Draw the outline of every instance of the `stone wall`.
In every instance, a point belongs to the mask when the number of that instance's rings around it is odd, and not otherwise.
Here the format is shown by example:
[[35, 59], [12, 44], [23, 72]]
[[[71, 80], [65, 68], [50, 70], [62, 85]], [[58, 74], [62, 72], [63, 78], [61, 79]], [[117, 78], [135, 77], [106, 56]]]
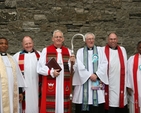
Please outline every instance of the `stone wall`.
[[[55, 29], [59, 29], [63, 31], [65, 36], [65, 44], [71, 49], [71, 39], [76, 33], [80, 33], [84, 34], [87, 32], [93, 32], [96, 36], [96, 45], [103, 46], [106, 44], [106, 38], [108, 33], [113, 31], [117, 33], [119, 37], [119, 43], [127, 49], [128, 57], [135, 52], [136, 43], [141, 40], [140, 38], [141, 34], [141, 0], [0, 0], [0, 36], [8, 37], [9, 43], [9, 53], [13, 54], [21, 49], [21, 39], [26, 35], [30, 35], [34, 39], [35, 47], [36, 49], [41, 51], [45, 46], [51, 44], [52, 33]], [[84, 45], [83, 40], [82, 42], [82, 37], [76, 37], [74, 40], [74, 45], [75, 51]]]
[[[136, 43], [141, 40], [141, 0], [0, 0], [0, 36], [3, 36], [9, 39], [9, 53], [13, 54], [21, 49], [21, 41], [24, 36], [28, 35], [32, 37], [34, 41], [36, 49], [41, 51], [45, 46], [51, 44], [52, 32], [56, 29], [62, 30], [65, 36], [65, 45], [71, 48], [71, 39], [76, 33], [80, 33], [84, 34], [87, 32], [93, 32], [96, 36], [96, 45], [100, 46], [104, 46], [106, 44], [106, 40], [107, 34], [113, 31], [117, 33], [119, 37], [119, 44], [125, 47], [129, 56], [135, 53]], [[76, 37], [74, 40], [74, 45], [75, 51], [84, 45], [84, 42], [82, 41], [82, 37]]]

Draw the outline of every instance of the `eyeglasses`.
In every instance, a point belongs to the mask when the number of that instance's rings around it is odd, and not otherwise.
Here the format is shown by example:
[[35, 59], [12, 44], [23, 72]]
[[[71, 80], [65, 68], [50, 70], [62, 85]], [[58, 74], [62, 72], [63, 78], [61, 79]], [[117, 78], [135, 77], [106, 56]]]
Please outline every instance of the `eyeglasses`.
[[61, 36], [56, 36], [53, 38], [64, 38]]
[[90, 41], [94, 41], [94, 38], [86, 38], [86, 40]]

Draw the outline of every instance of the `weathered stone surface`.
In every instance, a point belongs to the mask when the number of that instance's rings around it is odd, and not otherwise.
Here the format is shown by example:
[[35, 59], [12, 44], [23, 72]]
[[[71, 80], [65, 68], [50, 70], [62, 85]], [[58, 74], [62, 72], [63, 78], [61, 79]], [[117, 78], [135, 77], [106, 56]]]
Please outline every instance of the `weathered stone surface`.
[[9, 8], [16, 8], [16, 0], [5, 0], [5, 6]]
[[0, 2], [0, 9], [5, 9], [5, 3], [4, 2]]
[[[6, 37], [9, 41], [9, 48], [8, 52], [13, 54], [22, 49], [21, 44], [22, 39], [26, 34], [32, 37], [34, 41], [35, 49], [41, 51], [43, 48], [52, 43], [51, 38], [52, 38], [52, 34], [55, 29], [59, 29], [63, 31], [65, 38], [64, 44], [71, 49], [71, 39], [76, 33], [80, 33], [84, 34], [88, 32], [92, 32], [96, 35], [96, 39], [95, 44], [99, 46], [104, 46], [106, 43], [107, 34], [111, 32], [116, 32], [119, 37], [119, 44], [125, 47], [128, 54], [128, 57], [132, 55], [136, 52], [136, 45], [138, 41], [141, 41], [141, 0], [0, 0], [0, 36]], [[85, 43], [83, 42], [82, 37], [76, 37], [74, 40], [74, 47], [75, 55], [78, 48], [83, 47]], [[74, 112], [74, 107], [73, 110]]]
[[[84, 0], [1, 0], [0, 5], [0, 36], [4, 36], [8, 38], [10, 46], [9, 52], [13, 54], [21, 49], [21, 42], [22, 38], [26, 35], [30, 35], [33, 39], [35, 43], [35, 48], [41, 51], [43, 47], [52, 43], [51, 41], [52, 33], [55, 29], [59, 29], [63, 31], [65, 36], [65, 43], [70, 49], [72, 44], [70, 44], [72, 36], [76, 34], [76, 33], [80, 33], [84, 34], [87, 32], [93, 32], [96, 36], [96, 45], [103, 46], [107, 43], [106, 42], [107, 34], [111, 32], [116, 32], [119, 37], [119, 43], [127, 49], [128, 57], [133, 54], [134, 54], [135, 50], [136, 42], [140, 41], [141, 31], [141, 0]], [[75, 47], [75, 51], [84, 45], [82, 38], [76, 38], [74, 43]]]
[[15, 10], [11, 10], [8, 9], [0, 11], [0, 23], [3, 23], [8, 24], [8, 22], [12, 21], [16, 21], [17, 19], [17, 12]]

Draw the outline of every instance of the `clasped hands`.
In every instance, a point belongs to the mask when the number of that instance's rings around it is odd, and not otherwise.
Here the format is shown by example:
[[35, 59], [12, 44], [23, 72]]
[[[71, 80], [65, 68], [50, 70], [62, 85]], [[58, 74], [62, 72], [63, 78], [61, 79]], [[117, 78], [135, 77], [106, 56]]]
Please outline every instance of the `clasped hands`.
[[97, 79], [98, 78], [96, 74], [92, 74], [90, 77], [90, 80], [95, 82]]

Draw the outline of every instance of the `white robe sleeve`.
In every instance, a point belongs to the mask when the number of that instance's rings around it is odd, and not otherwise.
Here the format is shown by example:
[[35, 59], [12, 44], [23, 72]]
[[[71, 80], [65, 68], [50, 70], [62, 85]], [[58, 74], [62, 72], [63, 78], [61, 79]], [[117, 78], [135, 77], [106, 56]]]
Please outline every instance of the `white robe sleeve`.
[[127, 87], [134, 89], [133, 88], [133, 61], [134, 57], [132, 55], [128, 60], [127, 71], [128, 69], [127, 80]]
[[44, 48], [41, 53], [39, 60], [37, 64], [37, 73], [41, 74], [42, 75], [47, 76], [48, 74], [49, 69], [46, 65], [46, 48]]
[[73, 79], [73, 85], [81, 85], [85, 83], [89, 78], [91, 75], [92, 74], [88, 71], [87, 70], [84, 65], [83, 62], [83, 48], [82, 48], [78, 50], [76, 56], [76, 62], [74, 66], [75, 74], [74, 72]]
[[[73, 85], [81, 85], [83, 84], [88, 80], [92, 73], [88, 71], [85, 67], [83, 63], [83, 48], [79, 49], [77, 53], [76, 58], [77, 59], [75, 64], [74, 67], [75, 72], [73, 78]], [[103, 83], [108, 84], [107, 69], [107, 65], [108, 63], [105, 56], [103, 50], [102, 52], [102, 48], [98, 47], [98, 57], [99, 55], [98, 70], [96, 72], [97, 75]]]
[[17, 62], [16, 61], [14, 57], [13, 58], [14, 62], [15, 60], [16, 67], [16, 71], [17, 77], [18, 87], [27, 87], [26, 82], [25, 84], [25, 79], [24, 79], [19, 67]]
[[17, 76], [18, 74], [17, 78], [18, 82], [18, 87], [27, 87], [26, 82], [25, 84], [25, 79], [24, 79], [22, 74], [18, 66], [17, 68]]
[[98, 68], [96, 72], [96, 73], [99, 78], [104, 84], [108, 84], [108, 78], [107, 74], [108, 62], [105, 55], [104, 50], [102, 47], [98, 47], [97, 46], [99, 59], [98, 64]]

